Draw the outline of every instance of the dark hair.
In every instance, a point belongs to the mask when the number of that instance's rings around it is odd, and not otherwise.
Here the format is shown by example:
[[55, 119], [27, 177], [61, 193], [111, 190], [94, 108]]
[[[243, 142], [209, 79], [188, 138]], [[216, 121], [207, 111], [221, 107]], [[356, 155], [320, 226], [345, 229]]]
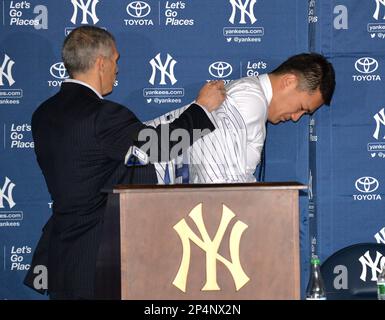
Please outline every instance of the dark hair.
[[291, 57], [284, 62], [274, 70], [273, 69], [272, 74], [280, 75], [290, 73], [297, 75], [300, 79], [299, 86], [301, 90], [311, 91], [310, 92], [320, 89], [324, 104], [329, 105], [335, 88], [335, 74], [334, 69], [331, 63], [327, 61], [325, 57], [316, 53], [302, 53]]
[[115, 43], [114, 37], [107, 30], [93, 26], [82, 26], [75, 29], [68, 35], [64, 41], [62, 51], [62, 57], [65, 67], [72, 78], [74, 74], [88, 71], [94, 64], [98, 56], [102, 55], [107, 57], [111, 57], [113, 53], [112, 49]]

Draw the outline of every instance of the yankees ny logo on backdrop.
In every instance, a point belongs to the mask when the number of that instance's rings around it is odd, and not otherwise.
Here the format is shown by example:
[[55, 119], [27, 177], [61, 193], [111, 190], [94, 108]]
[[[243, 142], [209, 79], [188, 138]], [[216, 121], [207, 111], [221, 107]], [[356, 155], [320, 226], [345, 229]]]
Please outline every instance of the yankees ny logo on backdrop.
[[[93, 24], [96, 24], [99, 20], [96, 14], [96, 5], [98, 4], [99, 0], [71, 0], [72, 5], [73, 3], [74, 10], [73, 15], [71, 19], [72, 24], [76, 24], [76, 21], [78, 13], [78, 9], [82, 10], [82, 19], [81, 24], [88, 24], [88, 22], [87, 15], [88, 17], [89, 15], [93, 22]], [[86, 3], [83, 1], [87, 1]]]
[[0, 208], [4, 208], [4, 199], [8, 202], [9, 208], [13, 208], [16, 204], [13, 199], [12, 195], [13, 189], [15, 186], [15, 184], [7, 177], [5, 177], [5, 182], [2, 188], [1, 190], [0, 188]]
[[244, 223], [240, 221], [235, 222], [230, 235], [230, 244], [229, 242], [231, 262], [218, 253], [224, 234], [231, 220], [235, 215], [229, 208], [223, 205], [222, 215], [219, 227], [213, 240], [211, 240], [204, 223], [202, 215], [202, 204], [198, 204], [190, 213], [189, 215], [196, 225], [201, 235], [202, 239], [195, 234], [188, 225], [185, 219], [180, 220], [174, 227], [180, 238], [182, 243], [183, 251], [182, 260], [177, 274], [173, 282], [174, 285], [182, 291], [186, 292], [187, 275], [189, 270], [191, 250], [190, 245], [190, 240], [196, 244], [200, 248], [206, 252], [206, 282], [201, 291], [207, 291], [220, 290], [217, 281], [217, 260], [223, 263], [229, 270], [233, 278], [237, 292], [250, 280], [244, 271], [240, 263], [239, 250], [241, 236], [248, 226]]
[[[381, 4], [384, 8], [385, 6], [385, 0], [375, 0], [376, 4], [376, 8], [374, 13], [373, 15], [374, 19], [378, 20], [380, 15], [380, 12]], [[384, 13], [383, 19], [385, 20], [385, 15]]]
[[177, 61], [173, 59], [171, 55], [167, 53], [167, 58], [165, 62], [166, 63], [162, 63], [160, 56], [160, 53], [158, 53], [155, 58], [154, 58], [149, 62], [152, 67], [152, 74], [149, 81], [153, 86], [155, 82], [156, 72], [158, 69], [160, 72], [160, 80], [159, 84], [161, 85], [165, 85], [166, 83], [166, 76], [168, 77], [171, 82], [172, 86], [173, 85], [177, 82], [177, 80], [174, 75], [174, 68]]
[[[384, 127], [385, 125], [385, 108], [383, 108], [376, 114], [372, 117], [375, 119], [376, 123], [376, 128], [374, 134], [373, 132], [373, 136], [377, 141], [379, 138], [381, 123]], [[385, 134], [383, 138], [385, 139]]]
[[385, 245], [385, 227], [383, 227], [380, 231], [375, 234], [374, 236], [378, 244], [379, 243], [384, 243]]
[[6, 78], [9, 84], [9, 86], [12, 86], [15, 82], [12, 76], [12, 68], [15, 62], [12, 60], [11, 60], [9, 56], [5, 54], [5, 56], [2, 64], [0, 67], [0, 86], [2, 86], [4, 85], [3, 78], [4, 76]]
[[230, 2], [232, 6], [232, 11], [231, 15], [229, 19], [230, 23], [234, 24], [235, 22], [235, 18], [237, 10], [238, 9], [240, 13], [240, 18], [239, 23], [242, 24], [246, 24], [246, 15], [249, 17], [251, 24], [254, 24], [257, 20], [254, 15], [254, 5], [256, 4], [256, 0], [230, 0]]

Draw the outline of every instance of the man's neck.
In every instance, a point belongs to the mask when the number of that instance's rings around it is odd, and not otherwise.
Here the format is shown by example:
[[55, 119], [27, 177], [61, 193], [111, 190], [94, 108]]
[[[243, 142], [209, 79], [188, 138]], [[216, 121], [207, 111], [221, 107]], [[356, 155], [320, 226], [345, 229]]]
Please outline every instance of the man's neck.
[[87, 73], [83, 73], [85, 74], [77, 74], [73, 76], [73, 79], [76, 80], [81, 81], [89, 85], [101, 95], [102, 95], [101, 84], [97, 76]]
[[271, 85], [273, 93], [274, 96], [274, 93], [277, 89], [278, 84], [279, 80], [279, 76], [277, 76], [271, 73], [268, 73], [268, 75]]
[[67, 79], [63, 82], [70, 82], [77, 83], [83, 86], [87, 87], [93, 91], [100, 99], [103, 99], [102, 95], [93, 87], [90, 84], [83, 81], [79, 79], [71, 78], [72, 79]]

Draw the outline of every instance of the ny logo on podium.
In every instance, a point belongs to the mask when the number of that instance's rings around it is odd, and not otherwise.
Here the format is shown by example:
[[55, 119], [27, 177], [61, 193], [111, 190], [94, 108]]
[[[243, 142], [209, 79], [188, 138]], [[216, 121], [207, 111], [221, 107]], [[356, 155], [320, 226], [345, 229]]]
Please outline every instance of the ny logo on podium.
[[237, 221], [232, 228], [229, 241], [229, 245], [231, 262], [218, 253], [222, 240], [230, 222], [236, 215], [227, 207], [223, 205], [221, 221], [213, 240], [211, 240], [204, 223], [202, 215], [202, 204], [198, 204], [190, 213], [189, 215], [196, 225], [200, 233], [201, 238], [192, 231], [185, 219], [180, 220], [174, 227], [180, 238], [182, 243], [183, 251], [182, 260], [177, 274], [172, 284], [185, 293], [190, 261], [191, 250], [190, 245], [190, 240], [196, 244], [200, 248], [206, 252], [206, 282], [201, 291], [209, 291], [220, 290], [217, 281], [217, 260], [223, 263], [229, 270], [233, 278], [237, 292], [250, 280], [244, 271], [240, 263], [239, 251], [240, 245], [240, 240], [243, 233], [248, 226], [241, 221]]

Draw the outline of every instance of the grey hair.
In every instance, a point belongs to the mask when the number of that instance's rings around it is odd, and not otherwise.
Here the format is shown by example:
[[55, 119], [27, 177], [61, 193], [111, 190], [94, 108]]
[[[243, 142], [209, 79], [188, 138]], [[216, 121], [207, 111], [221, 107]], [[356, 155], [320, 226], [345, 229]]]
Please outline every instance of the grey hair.
[[98, 56], [112, 57], [113, 53], [113, 47], [115, 44], [115, 40], [112, 34], [105, 30], [94, 26], [82, 26], [75, 29], [68, 35], [64, 41], [62, 49], [62, 59], [69, 75], [72, 77], [76, 74], [85, 72], [92, 68]]

